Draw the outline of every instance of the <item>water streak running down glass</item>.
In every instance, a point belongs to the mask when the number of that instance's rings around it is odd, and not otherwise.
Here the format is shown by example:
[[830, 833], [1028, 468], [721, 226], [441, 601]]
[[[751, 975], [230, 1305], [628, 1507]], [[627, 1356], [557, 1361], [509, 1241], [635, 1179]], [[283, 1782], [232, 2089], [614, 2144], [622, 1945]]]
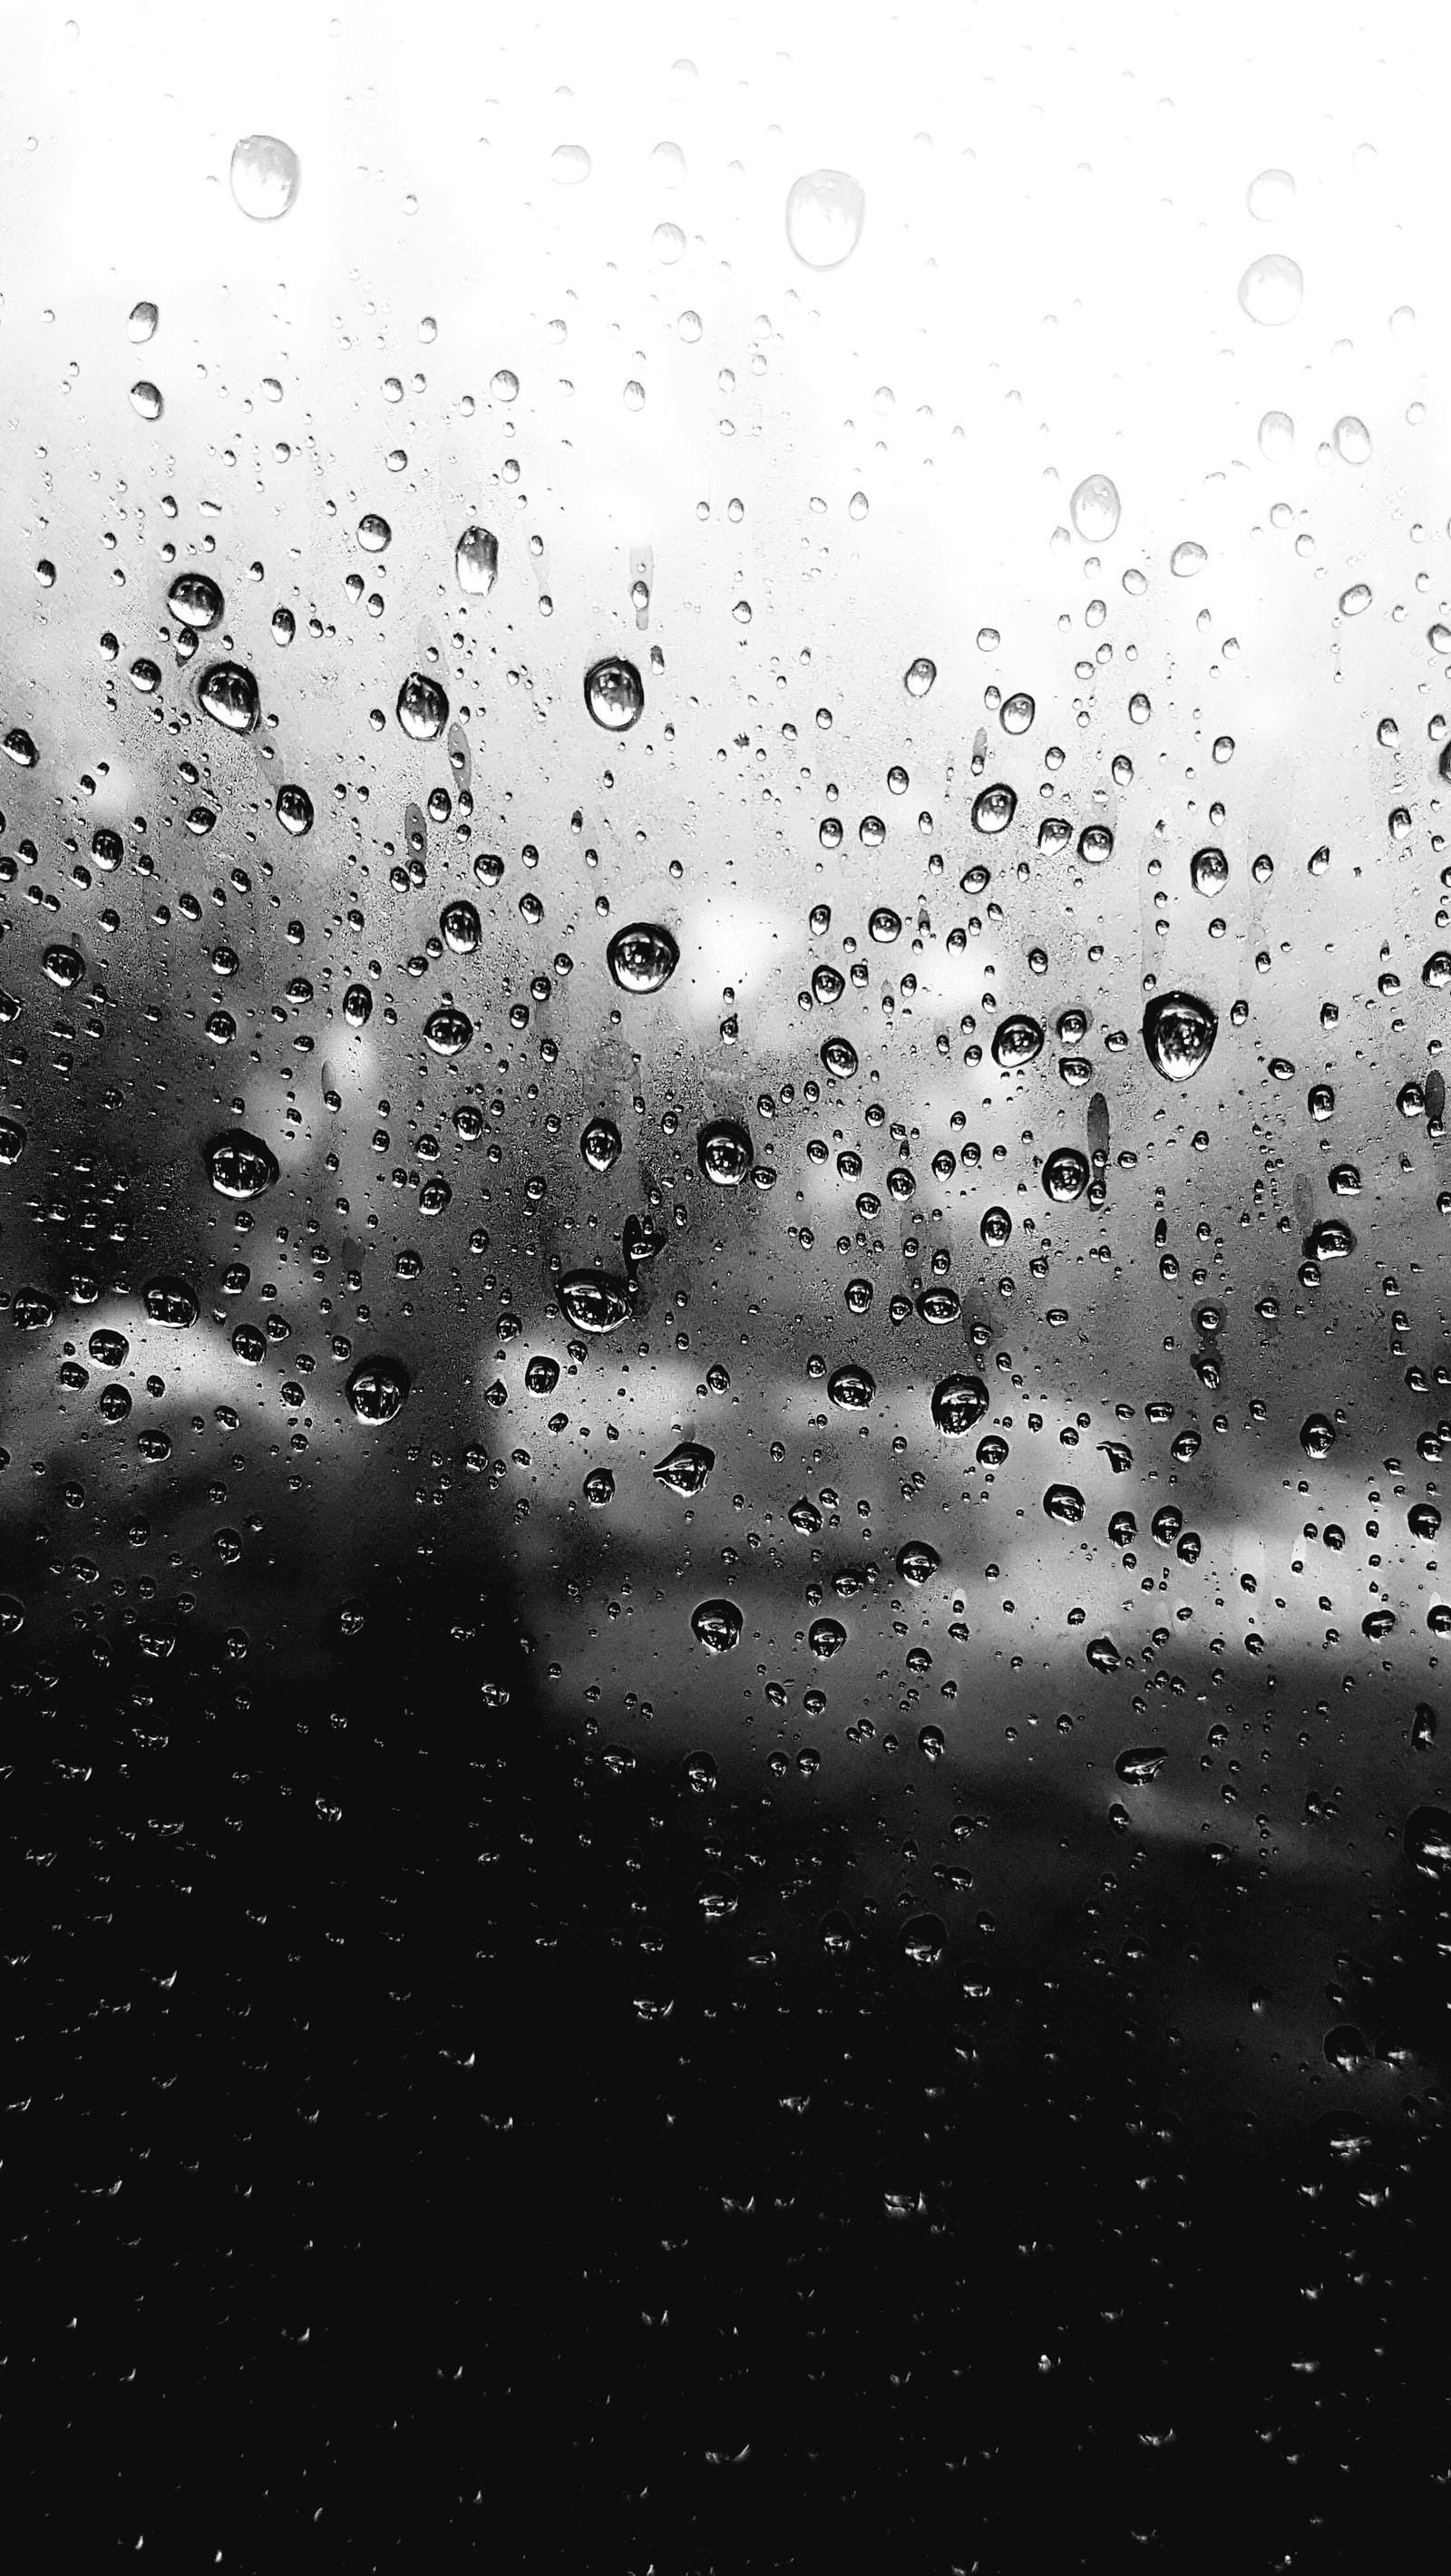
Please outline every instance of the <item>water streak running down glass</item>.
[[826, 10], [522, 17], [258, 8], [240, 31], [132, 1], [14, 19], [4, 95], [5, 640], [0, 726], [0, 1605], [12, 2058], [0, 2110], [16, 2410], [36, 2467], [68, 2440], [86, 2475], [28, 2489], [58, 2562], [85, 2540], [208, 2567], [441, 2560], [691, 2571], [851, 2562], [865, 2542], [925, 2571], [1186, 2562], [1214, 2495], [1252, 2567], [1325, 2567], [1385, 2510], [1443, 2511], [1451, 2458], [1431, 2342], [1443, 2294], [1451, 1859], [1440, 1479], [1451, 1436], [1445, 1055], [1451, 972], [1451, 377], [1439, 179], [1448, 37], [1410, 14], [916, 13], [858, 32]]

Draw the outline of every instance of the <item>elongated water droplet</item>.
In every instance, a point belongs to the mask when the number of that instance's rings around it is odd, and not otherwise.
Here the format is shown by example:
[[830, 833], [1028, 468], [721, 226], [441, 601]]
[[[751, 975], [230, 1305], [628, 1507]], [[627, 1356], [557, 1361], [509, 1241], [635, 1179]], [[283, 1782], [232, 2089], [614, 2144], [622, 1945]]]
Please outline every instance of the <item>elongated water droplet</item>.
[[602, 1174], [611, 1169], [623, 1151], [621, 1134], [613, 1122], [602, 1117], [595, 1117], [587, 1123], [581, 1134], [580, 1149], [582, 1158], [591, 1169]]
[[498, 540], [485, 526], [475, 524], [465, 528], [457, 540], [455, 551], [455, 571], [459, 589], [470, 595], [487, 595], [494, 585], [498, 567]]
[[1116, 1776], [1128, 1785], [1150, 1785], [1167, 1759], [1167, 1748], [1151, 1747], [1132, 1747], [1120, 1754], [1115, 1763]]
[[278, 789], [275, 808], [278, 820], [284, 830], [294, 837], [305, 837], [313, 829], [314, 813], [312, 801], [306, 790], [296, 784], [287, 784]]
[[696, 1495], [702, 1490], [715, 1464], [715, 1453], [708, 1447], [698, 1442], [682, 1442], [652, 1469], [654, 1478], [677, 1494]]
[[937, 666], [930, 658], [923, 656], [913, 659], [904, 676], [904, 685], [909, 695], [920, 698], [929, 693], [937, 677]]
[[1012, 822], [1016, 809], [1016, 793], [1010, 786], [999, 784], [981, 790], [973, 802], [971, 818], [974, 829], [986, 835], [995, 835], [1005, 830]]

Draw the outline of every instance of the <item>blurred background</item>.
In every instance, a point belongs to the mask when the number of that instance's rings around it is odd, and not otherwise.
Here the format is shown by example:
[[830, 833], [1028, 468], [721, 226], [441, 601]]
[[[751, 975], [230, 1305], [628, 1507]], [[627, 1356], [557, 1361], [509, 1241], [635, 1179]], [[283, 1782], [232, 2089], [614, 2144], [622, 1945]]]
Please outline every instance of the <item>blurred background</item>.
[[1440, 1455], [1450, 1439], [1445, 1103], [1448, 301], [1439, 243], [1446, 38], [1417, 11], [832, 12], [255, 10], [226, 23], [131, 0], [102, 13], [9, 12], [4, 96], [0, 1222], [6, 1992], [7, 2429], [35, 2528], [182, 2567], [434, 2563], [674, 2571], [800, 2566], [887, 2546], [923, 2571], [1180, 2562], [1225, 2489], [1224, 2542], [1256, 2568], [1325, 2566], [1439, 2502], [1451, 2471], [1440, 2371], [1451, 1834], [1441, 1700]]

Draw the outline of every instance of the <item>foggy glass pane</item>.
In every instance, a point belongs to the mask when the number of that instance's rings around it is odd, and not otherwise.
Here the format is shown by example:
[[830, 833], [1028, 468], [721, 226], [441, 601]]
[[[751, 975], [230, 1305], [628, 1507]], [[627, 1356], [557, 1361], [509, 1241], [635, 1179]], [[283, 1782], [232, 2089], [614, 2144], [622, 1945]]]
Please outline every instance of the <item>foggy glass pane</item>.
[[9, 2053], [0, 2122], [16, 2480], [57, 2564], [84, 2533], [172, 2566], [467, 2564], [690, 2572], [895, 2559], [923, 2571], [1187, 2562], [1214, 2501], [1248, 2565], [1295, 2569], [1440, 2505], [1451, 2469], [1439, 2368], [1451, 1873], [1440, 1464], [1451, 1439], [1444, 1052], [1451, 963], [1444, 31], [1402, 14], [942, 12], [253, 9], [243, 22], [136, 1], [11, 14], [2, 92], [5, 688], [0, 711], [0, 1615]]

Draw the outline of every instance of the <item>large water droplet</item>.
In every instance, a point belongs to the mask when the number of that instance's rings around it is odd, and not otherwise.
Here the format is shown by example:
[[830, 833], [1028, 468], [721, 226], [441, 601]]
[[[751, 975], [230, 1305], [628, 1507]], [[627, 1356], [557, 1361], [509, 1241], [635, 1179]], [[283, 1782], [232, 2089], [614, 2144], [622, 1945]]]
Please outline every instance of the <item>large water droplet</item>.
[[904, 685], [908, 693], [914, 697], [923, 697], [930, 692], [937, 675], [937, 666], [930, 658], [923, 656], [913, 659], [904, 676]]
[[19, 1121], [9, 1117], [0, 1117], [0, 1168], [11, 1168], [17, 1163], [25, 1149], [27, 1141], [27, 1131]]
[[808, 1632], [808, 1645], [812, 1654], [820, 1661], [830, 1660], [847, 1643], [847, 1630], [841, 1622], [832, 1617], [823, 1617], [813, 1622]]
[[1090, 474], [1075, 488], [1070, 501], [1070, 513], [1078, 536], [1090, 543], [1105, 543], [1115, 535], [1121, 513], [1120, 497], [1116, 486], [1108, 475], [1100, 472]]
[[1156, 1777], [1167, 1757], [1167, 1748], [1149, 1746], [1128, 1748], [1116, 1759], [1115, 1770], [1120, 1780], [1130, 1785], [1149, 1785]]
[[1034, 1060], [1041, 1051], [1044, 1043], [1044, 1030], [1038, 1022], [1026, 1013], [1009, 1014], [999, 1025], [992, 1038], [991, 1051], [994, 1060], [1001, 1068], [1015, 1070]]
[[629, 1287], [623, 1279], [598, 1271], [580, 1271], [567, 1274], [559, 1281], [556, 1293], [565, 1316], [582, 1331], [601, 1334], [615, 1330], [626, 1318], [632, 1308]]
[[585, 703], [593, 720], [607, 731], [621, 732], [633, 726], [642, 714], [644, 706], [644, 692], [639, 670], [623, 658], [609, 657], [594, 664], [586, 673], [584, 684]]
[[1413, 1866], [1432, 1879], [1451, 1880], [1451, 1813], [1441, 1807], [1422, 1805], [1411, 1811], [1404, 1828], [1403, 1845], [1406, 1858]]
[[931, 1401], [932, 1418], [939, 1430], [953, 1436], [960, 1436], [971, 1430], [987, 1410], [988, 1392], [982, 1380], [973, 1375], [953, 1374], [940, 1381], [934, 1390]]
[[1077, 1199], [1089, 1185], [1090, 1169], [1087, 1157], [1076, 1148], [1064, 1147], [1056, 1150], [1045, 1159], [1042, 1172], [1043, 1187], [1047, 1196], [1056, 1203], [1065, 1204]]
[[295, 201], [300, 183], [300, 162], [291, 147], [277, 137], [255, 134], [239, 139], [233, 150], [230, 167], [231, 192], [239, 209], [253, 221], [273, 221], [284, 215]]
[[841, 265], [857, 247], [864, 221], [866, 195], [859, 181], [842, 171], [822, 168], [798, 177], [788, 193], [785, 218], [788, 243], [795, 254], [807, 267], [824, 271]]
[[151, 380], [141, 379], [132, 384], [129, 391], [129, 399], [134, 410], [145, 420], [152, 422], [161, 419], [164, 409], [164, 400], [159, 387]]
[[465, 528], [457, 540], [455, 551], [455, 571], [459, 588], [470, 595], [485, 595], [493, 588], [498, 568], [498, 542], [493, 533], [481, 525], [475, 524]]
[[692, 1613], [691, 1624], [695, 1635], [709, 1653], [722, 1654], [737, 1646], [743, 1627], [743, 1616], [737, 1605], [727, 1599], [717, 1598], [700, 1603]]
[[1010, 786], [999, 784], [981, 790], [973, 802], [971, 818], [974, 829], [986, 835], [997, 835], [1011, 824], [1016, 808], [1016, 793]]
[[439, 1057], [447, 1059], [455, 1057], [468, 1047], [473, 1037], [473, 1025], [467, 1014], [455, 1006], [443, 1005], [433, 1011], [425, 1021], [423, 1034], [430, 1050]]
[[278, 790], [275, 807], [278, 820], [284, 830], [294, 837], [304, 837], [313, 829], [314, 811], [311, 799], [306, 790], [295, 784], [286, 784]]
[[1261, 453], [1267, 461], [1283, 462], [1293, 450], [1295, 431], [1292, 416], [1281, 410], [1270, 410], [1263, 415], [1259, 424], [1258, 441]]
[[576, 144], [564, 144], [555, 148], [550, 159], [550, 174], [556, 185], [577, 187], [589, 178], [592, 164], [586, 147]]
[[1300, 310], [1304, 287], [1303, 273], [1295, 261], [1282, 253], [1269, 253], [1252, 262], [1241, 278], [1238, 289], [1238, 300], [1246, 315], [1258, 324], [1269, 327], [1283, 326], [1293, 320]]
[[1280, 168], [1271, 168], [1262, 171], [1250, 182], [1246, 194], [1247, 211], [1258, 220], [1266, 222], [1280, 219], [1290, 211], [1294, 204], [1296, 189], [1292, 174]]
[[827, 1393], [831, 1402], [843, 1409], [866, 1410], [872, 1405], [876, 1393], [875, 1381], [870, 1371], [857, 1364], [848, 1364], [833, 1372], [827, 1382]]
[[279, 1164], [265, 1141], [242, 1129], [232, 1129], [214, 1139], [204, 1150], [211, 1187], [223, 1196], [242, 1202], [260, 1197], [279, 1180]]
[[1186, 540], [1175, 545], [1170, 556], [1170, 571], [1176, 578], [1185, 579], [1197, 577], [1206, 567], [1208, 560], [1207, 550], [1198, 541]]
[[396, 704], [397, 721], [405, 734], [415, 741], [430, 741], [442, 734], [449, 718], [449, 700], [442, 686], [430, 677], [415, 671], [408, 675], [401, 686]]
[[643, 995], [659, 991], [671, 977], [679, 961], [679, 948], [669, 931], [658, 924], [636, 923], [620, 929], [608, 944], [606, 954], [609, 971], [617, 987], [629, 993]]
[[1190, 864], [1191, 882], [1195, 891], [1206, 898], [1216, 896], [1228, 882], [1229, 870], [1228, 861], [1222, 849], [1211, 846], [1195, 851]]
[[580, 1150], [582, 1158], [591, 1169], [602, 1174], [611, 1169], [622, 1153], [622, 1140], [619, 1130], [613, 1122], [602, 1117], [594, 1117], [586, 1125], [580, 1137]]
[[356, 1418], [369, 1427], [382, 1427], [396, 1419], [409, 1393], [410, 1378], [401, 1363], [391, 1357], [382, 1356], [358, 1363], [346, 1383], [347, 1400]]
[[825, 1040], [820, 1051], [821, 1062], [828, 1074], [838, 1080], [848, 1080], [856, 1074], [859, 1068], [859, 1058], [856, 1050], [849, 1040], [837, 1035]]
[[260, 719], [260, 696], [254, 675], [243, 666], [232, 662], [220, 662], [209, 666], [198, 683], [198, 703], [210, 717], [232, 732], [245, 733], [255, 728]]
[[1358, 466], [1368, 461], [1372, 451], [1371, 437], [1365, 422], [1356, 416], [1346, 415], [1337, 420], [1333, 433], [1334, 446], [1343, 461]]
[[196, 1320], [199, 1310], [199, 1300], [188, 1282], [172, 1274], [161, 1274], [150, 1281], [143, 1291], [143, 1306], [149, 1320], [177, 1329], [189, 1328]]
[[1086, 1507], [1083, 1495], [1077, 1488], [1066, 1484], [1051, 1484], [1043, 1495], [1043, 1510], [1048, 1517], [1063, 1524], [1075, 1525], [1083, 1521]]
[[189, 628], [199, 631], [209, 630], [221, 619], [224, 609], [224, 596], [216, 581], [204, 573], [185, 571], [174, 577], [167, 594], [168, 605], [179, 621]]
[[709, 1123], [698, 1132], [697, 1151], [700, 1169], [707, 1179], [721, 1187], [737, 1187], [749, 1176], [754, 1160], [753, 1147], [747, 1130], [737, 1122], [724, 1118]]
[[482, 926], [476, 906], [464, 899], [456, 898], [442, 908], [439, 918], [439, 927], [445, 943], [452, 953], [462, 955], [471, 954], [479, 947], [482, 936]]
[[368, 512], [361, 517], [357, 529], [357, 540], [361, 549], [370, 553], [381, 554], [391, 545], [392, 531], [389, 522], [378, 513]]
[[715, 1464], [715, 1453], [703, 1444], [688, 1441], [680, 1444], [653, 1468], [652, 1472], [655, 1479], [677, 1494], [694, 1496], [702, 1490]]
[[1176, 991], [1154, 996], [1147, 1005], [1142, 1024], [1143, 1041], [1150, 1061], [1158, 1072], [1171, 1081], [1186, 1081], [1200, 1070], [1214, 1045], [1218, 1025], [1217, 1014], [1206, 1001], [1187, 993]]
[[134, 343], [140, 344], [150, 341], [158, 326], [159, 310], [155, 303], [148, 300], [140, 300], [132, 307], [128, 317], [128, 338]]
[[1014, 691], [1002, 704], [999, 720], [1003, 730], [1014, 736], [1021, 735], [1030, 729], [1035, 719], [1036, 707], [1034, 698], [1027, 691]]

